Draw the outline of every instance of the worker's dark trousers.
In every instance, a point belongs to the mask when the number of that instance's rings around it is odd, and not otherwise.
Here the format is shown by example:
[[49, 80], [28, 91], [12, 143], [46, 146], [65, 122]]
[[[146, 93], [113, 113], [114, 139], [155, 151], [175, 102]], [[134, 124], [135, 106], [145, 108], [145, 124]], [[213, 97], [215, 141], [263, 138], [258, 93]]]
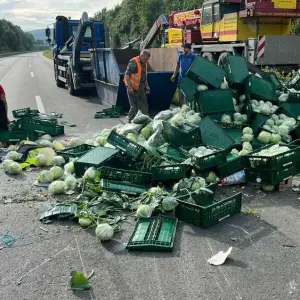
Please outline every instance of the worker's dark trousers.
[[143, 114], [148, 114], [148, 105], [146, 92], [144, 84], [140, 84], [140, 86], [139, 91], [134, 91], [134, 93], [130, 95], [127, 90], [127, 92], [130, 106], [130, 110], [128, 116], [129, 122], [131, 122], [136, 115], [139, 109]]

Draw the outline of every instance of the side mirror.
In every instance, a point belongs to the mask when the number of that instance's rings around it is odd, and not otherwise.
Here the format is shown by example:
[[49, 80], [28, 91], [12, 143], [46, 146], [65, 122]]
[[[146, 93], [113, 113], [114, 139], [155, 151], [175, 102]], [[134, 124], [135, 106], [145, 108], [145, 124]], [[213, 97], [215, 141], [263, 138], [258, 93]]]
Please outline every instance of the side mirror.
[[51, 38], [48, 37], [46, 40], [46, 41], [50, 46], [51, 42]]
[[46, 31], [46, 37], [48, 37], [48, 39], [51, 35], [51, 33], [50, 28], [46, 28], [45, 33]]

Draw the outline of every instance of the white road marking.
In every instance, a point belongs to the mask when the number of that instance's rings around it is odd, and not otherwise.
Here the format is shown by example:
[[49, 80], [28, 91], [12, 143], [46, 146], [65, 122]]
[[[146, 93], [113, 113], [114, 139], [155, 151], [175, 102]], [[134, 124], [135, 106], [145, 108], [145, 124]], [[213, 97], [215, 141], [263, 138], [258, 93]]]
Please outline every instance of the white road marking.
[[14, 57], [11, 57], [4, 59], [0, 61], [0, 63], [1, 63], [8, 60], [12, 59]]
[[34, 73], [32, 72], [30, 73], [32, 78], [34, 77]]
[[29, 68], [31, 68], [31, 65], [29, 65]]
[[44, 107], [40, 96], [36, 96], [35, 98], [36, 98], [37, 107], [39, 112], [43, 114], [47, 113], [45, 112], [45, 108]]
[[9, 74], [11, 72], [12, 68], [5, 74], [5, 76], [1, 79], [0, 84], [1, 84]]

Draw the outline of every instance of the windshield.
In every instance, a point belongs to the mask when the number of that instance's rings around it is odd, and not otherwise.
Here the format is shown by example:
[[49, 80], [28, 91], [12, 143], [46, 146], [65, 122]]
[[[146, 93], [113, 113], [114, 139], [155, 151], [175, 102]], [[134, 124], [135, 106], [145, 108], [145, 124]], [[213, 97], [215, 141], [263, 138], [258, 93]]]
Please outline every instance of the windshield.
[[[85, 38], [91, 38], [92, 36], [91, 32], [91, 28], [89, 27], [87, 27], [84, 37]], [[78, 25], [73, 25], [72, 28], [72, 33], [75, 37], [77, 31]]]

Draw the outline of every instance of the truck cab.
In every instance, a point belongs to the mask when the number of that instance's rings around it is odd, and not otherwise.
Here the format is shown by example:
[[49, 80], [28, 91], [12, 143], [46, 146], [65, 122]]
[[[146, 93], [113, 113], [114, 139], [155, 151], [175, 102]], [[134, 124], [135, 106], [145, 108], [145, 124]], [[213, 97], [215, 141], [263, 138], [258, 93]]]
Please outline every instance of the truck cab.
[[[79, 90], [88, 89], [93, 89], [95, 85], [93, 78], [93, 73], [89, 49], [94, 48], [105, 48], [105, 29], [103, 23], [98, 21], [91, 21], [88, 17], [87, 13], [83, 12], [81, 20], [72, 20], [62, 16], [57, 16], [53, 31], [53, 39], [54, 75], [57, 86], [63, 88], [67, 85], [70, 94], [75, 95]], [[46, 33], [49, 42], [50, 37], [49, 34], [50, 31], [46, 29]]]

